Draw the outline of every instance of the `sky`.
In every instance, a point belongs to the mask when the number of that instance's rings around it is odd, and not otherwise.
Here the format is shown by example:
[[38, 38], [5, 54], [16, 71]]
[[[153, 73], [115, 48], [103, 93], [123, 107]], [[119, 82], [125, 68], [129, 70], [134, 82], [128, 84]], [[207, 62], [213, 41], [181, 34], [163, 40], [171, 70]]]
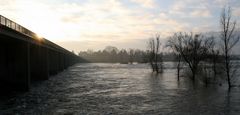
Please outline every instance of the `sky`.
[[71, 51], [73, 50], [76, 52], [89, 49], [94, 50], [102, 49], [106, 46], [115, 46], [119, 48], [131, 48], [146, 49], [146, 43], [150, 37], [157, 33], [161, 35], [162, 41], [175, 32], [185, 31], [186, 32], [197, 32], [195, 33], [204, 32], [219, 31], [219, 18], [223, 7], [227, 5], [232, 7], [233, 18], [240, 23], [240, 0], [0, 0], [0, 14], [31, 30], [41, 36], [56, 43], [65, 48]]

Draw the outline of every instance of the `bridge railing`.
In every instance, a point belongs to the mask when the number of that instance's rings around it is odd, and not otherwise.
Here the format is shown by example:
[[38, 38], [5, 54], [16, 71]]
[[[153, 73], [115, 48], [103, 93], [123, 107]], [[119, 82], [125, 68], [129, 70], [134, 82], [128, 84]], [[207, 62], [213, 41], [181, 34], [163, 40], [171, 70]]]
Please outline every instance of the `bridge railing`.
[[19, 32], [23, 34], [33, 38], [38, 36], [37, 35], [37, 34], [20, 25], [9, 19], [1, 15], [0, 16], [0, 24], [14, 30]]
[[[22, 26], [7, 18], [1, 15], [0, 16], [0, 26], [4, 26], [10, 29], [14, 30], [27, 36], [31, 38], [37, 38], [38, 40], [39, 36], [38, 38], [37, 34]], [[52, 42], [46, 39], [42, 38], [41, 37], [42, 43], [44, 40], [44, 45], [48, 47], [49, 48], [54, 49], [54, 50], [66, 53], [70, 55], [76, 55], [74, 54], [73, 54], [69, 51]]]

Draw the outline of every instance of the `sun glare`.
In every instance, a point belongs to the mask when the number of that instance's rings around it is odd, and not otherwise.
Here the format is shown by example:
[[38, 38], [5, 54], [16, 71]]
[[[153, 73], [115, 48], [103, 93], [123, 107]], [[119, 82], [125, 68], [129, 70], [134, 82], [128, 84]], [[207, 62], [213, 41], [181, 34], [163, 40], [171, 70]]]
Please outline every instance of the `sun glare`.
[[43, 39], [43, 37], [41, 35], [37, 34], [36, 33], [36, 37], [39, 39]]

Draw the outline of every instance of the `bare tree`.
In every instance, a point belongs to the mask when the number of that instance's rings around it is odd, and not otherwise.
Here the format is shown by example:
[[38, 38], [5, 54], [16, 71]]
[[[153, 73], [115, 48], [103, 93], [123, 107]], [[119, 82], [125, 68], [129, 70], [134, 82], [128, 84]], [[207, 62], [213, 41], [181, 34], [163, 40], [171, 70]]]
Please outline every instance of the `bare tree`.
[[155, 49], [155, 42], [154, 38], [150, 38], [148, 43], [149, 53], [149, 61], [153, 72], [157, 71], [154, 69], [156, 69], [154, 65]]
[[220, 20], [221, 32], [220, 36], [222, 44], [222, 48], [224, 57], [224, 63], [225, 67], [224, 68], [227, 78], [227, 80], [229, 88], [232, 86], [231, 79], [234, 75], [233, 69], [234, 69], [231, 59], [232, 55], [232, 48], [236, 45], [240, 38], [238, 37], [240, 36], [236, 36], [235, 33], [236, 21], [232, 21], [231, 10], [231, 9], [229, 6], [228, 9], [224, 8], [221, 15]]
[[182, 58], [180, 54], [177, 54], [177, 59], [178, 61], [177, 66], [177, 70], [178, 82], [180, 78], [180, 73], [181, 67], [182, 69], [181, 62]]
[[178, 52], [187, 64], [189, 67], [192, 73], [192, 77], [193, 81], [195, 81], [195, 77], [197, 72], [199, 63], [205, 59], [207, 59], [206, 58], [208, 54], [208, 50], [211, 45], [212, 42], [208, 39], [204, 39], [204, 36], [203, 36], [199, 34], [187, 33], [176, 33], [172, 36], [171, 40], [172, 39], [175, 41], [171, 43], [173, 44], [172, 45], [176, 51], [177, 52]]
[[211, 39], [212, 43], [211, 47], [210, 45], [209, 54], [209, 58], [211, 65], [211, 66], [213, 73], [214, 80], [216, 80], [217, 72], [217, 63], [219, 62], [220, 58], [220, 52], [217, 47], [216, 45], [215, 38], [216, 37], [212, 36], [208, 38]]
[[133, 49], [130, 49], [129, 52], [129, 63], [132, 64], [133, 64], [134, 57], [134, 53], [135, 53]]
[[163, 65], [162, 58], [162, 54], [160, 50], [160, 45], [161, 47], [160, 40], [160, 35], [157, 34], [154, 38], [150, 38], [148, 43], [149, 55], [149, 59], [153, 72], [162, 73], [163, 71]]
[[177, 77], [179, 82], [180, 75], [180, 71], [182, 67], [181, 66], [181, 62], [182, 58], [180, 53], [179, 48], [183, 46], [180, 46], [183, 44], [179, 43], [178, 39], [175, 37], [170, 37], [167, 44], [167, 47], [170, 47], [174, 54], [175, 54], [177, 62]]

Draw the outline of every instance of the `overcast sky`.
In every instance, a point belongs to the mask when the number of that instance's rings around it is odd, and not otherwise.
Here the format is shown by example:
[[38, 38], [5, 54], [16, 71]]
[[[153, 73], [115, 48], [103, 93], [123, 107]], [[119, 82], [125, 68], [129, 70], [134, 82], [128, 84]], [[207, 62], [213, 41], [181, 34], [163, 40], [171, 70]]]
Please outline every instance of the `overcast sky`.
[[0, 0], [0, 14], [16, 22], [42, 36], [70, 50], [75, 50], [76, 53], [81, 50], [94, 49], [92, 50], [103, 49], [105, 46], [110, 45], [116, 46], [119, 48], [135, 48], [146, 49], [146, 42], [154, 33], [160, 33], [163, 39], [167, 36], [171, 35], [173, 32], [186, 31], [200, 32], [217, 31], [219, 30], [219, 19], [222, 8], [226, 5], [232, 6], [233, 12], [233, 16], [239, 23], [240, 17], [240, 0]]

